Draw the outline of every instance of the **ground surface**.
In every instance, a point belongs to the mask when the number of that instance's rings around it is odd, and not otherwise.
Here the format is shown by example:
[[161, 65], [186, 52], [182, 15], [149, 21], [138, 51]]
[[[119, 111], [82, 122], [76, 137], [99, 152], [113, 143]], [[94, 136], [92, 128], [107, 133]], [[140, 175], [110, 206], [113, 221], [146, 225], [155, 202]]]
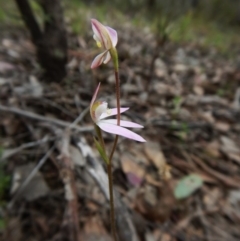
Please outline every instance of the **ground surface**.
[[[114, 181], [116, 193], [118, 231], [122, 240], [170, 241], [177, 240], [189, 241], [197, 240], [236, 241], [240, 239], [239, 223], [240, 218], [240, 61], [237, 56], [228, 60], [212, 48], [203, 48], [193, 44], [177, 45], [169, 42], [162, 48], [151, 72], [150, 67], [156, 50], [154, 38], [149, 30], [136, 31], [128, 25], [122, 29], [118, 28], [121, 89], [121, 105], [131, 107], [123, 117], [143, 125], [144, 129], [137, 132], [148, 141], [144, 144], [121, 138], [114, 159]], [[69, 34], [69, 50], [68, 77], [61, 83], [47, 83], [41, 80], [41, 70], [35, 58], [35, 50], [25, 30], [21, 29], [13, 29], [10, 33], [5, 29], [1, 32], [0, 47], [0, 121], [3, 173], [1, 182], [9, 183], [7, 176], [11, 177], [10, 185], [5, 185], [2, 189], [1, 225], [0, 234], [2, 239], [10, 241], [31, 240], [74, 240], [77, 219], [81, 240], [111, 240], [109, 228], [106, 177], [104, 166], [96, 151], [93, 141], [92, 123], [87, 109], [97, 83], [102, 82], [99, 97], [106, 99], [111, 107], [115, 107], [114, 94], [114, 76], [111, 63], [94, 71], [90, 69], [92, 59], [99, 51], [95, 46], [89, 26], [89, 33], [85, 36], [73, 36]], [[175, 194], [179, 180], [191, 174], [195, 174], [182, 187], [186, 193], [186, 198], [181, 198]], [[66, 190], [68, 184], [76, 191], [77, 199], [70, 198]], [[107, 146], [111, 147], [113, 136], [104, 134]], [[25, 188], [19, 188], [26, 178], [30, 178]], [[77, 126], [71, 124], [81, 114]], [[188, 191], [193, 187], [194, 192]], [[66, 177], [70, 177], [69, 183]]]

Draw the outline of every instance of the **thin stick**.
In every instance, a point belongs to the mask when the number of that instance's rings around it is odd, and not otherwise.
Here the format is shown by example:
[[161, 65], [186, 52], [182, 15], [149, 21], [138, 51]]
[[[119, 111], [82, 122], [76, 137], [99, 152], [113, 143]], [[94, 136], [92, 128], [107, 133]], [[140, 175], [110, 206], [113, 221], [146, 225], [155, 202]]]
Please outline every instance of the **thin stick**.
[[80, 127], [74, 124], [73, 126], [72, 123], [66, 122], [64, 121], [51, 118], [42, 116], [31, 112], [22, 110], [14, 107], [9, 107], [1, 105], [0, 106], [0, 111], [8, 112], [23, 116], [29, 118], [34, 119], [40, 121], [49, 122], [56, 125], [64, 127], [70, 127], [71, 129], [75, 129], [81, 132], [86, 132], [93, 131], [93, 126], [85, 127]]
[[82, 121], [82, 120], [89, 111], [89, 107], [88, 107], [84, 109], [80, 114], [77, 119], [74, 120], [74, 123], [73, 121], [70, 128], [73, 126], [77, 125], [78, 123]]
[[14, 197], [10, 203], [8, 205], [8, 209], [11, 209], [21, 193], [32, 179], [39, 170], [41, 168], [48, 158], [52, 153], [55, 147], [56, 146], [52, 146], [49, 150], [43, 157], [35, 167], [29, 175], [24, 181], [20, 187], [17, 191]]
[[48, 138], [50, 137], [46, 136], [45, 137], [37, 141], [33, 142], [25, 143], [18, 147], [13, 149], [8, 150], [4, 150], [1, 158], [0, 159], [0, 163], [6, 159], [25, 149], [31, 148], [36, 146], [41, 145], [50, 141], [52, 141], [56, 139], [55, 137]]
[[72, 160], [69, 152], [70, 138], [70, 132], [68, 128], [66, 128], [66, 129], [63, 133], [61, 141], [57, 147], [59, 149], [60, 155], [58, 159], [58, 166], [62, 180], [64, 185], [65, 193], [65, 199], [67, 202], [62, 226], [67, 228], [69, 231], [69, 240], [74, 241], [79, 241], [80, 239], [79, 227], [78, 206], [79, 205], [77, 195], [77, 190], [75, 176], [74, 164]]

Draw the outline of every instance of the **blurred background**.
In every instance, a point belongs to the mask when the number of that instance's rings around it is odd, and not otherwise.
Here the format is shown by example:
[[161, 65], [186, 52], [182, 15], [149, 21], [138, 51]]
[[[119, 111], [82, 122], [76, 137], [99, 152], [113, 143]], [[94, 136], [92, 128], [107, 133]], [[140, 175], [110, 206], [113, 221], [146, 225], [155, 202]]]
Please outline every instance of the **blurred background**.
[[[94, 16], [101, 21], [109, 21], [121, 25], [128, 22], [139, 28], [149, 28], [158, 34], [168, 33], [171, 40], [178, 41], [194, 41], [202, 44], [218, 46], [223, 49], [230, 44], [237, 44], [238, 38], [237, 39], [240, 21], [240, 4], [238, 0], [178, 0], [163, 1], [159, 0], [122, 1], [118, 0], [110, 1], [82, 1], [72, 0], [70, 1], [62, 1], [66, 21], [74, 33], [79, 34], [83, 34], [89, 27], [87, 22], [89, 17]], [[14, 24], [21, 25], [22, 23], [18, 10], [14, 1], [5, 2], [1, 1], [0, 19], [2, 24]], [[42, 21], [43, 13], [37, 1], [31, 0], [29, 1], [40, 23]]]

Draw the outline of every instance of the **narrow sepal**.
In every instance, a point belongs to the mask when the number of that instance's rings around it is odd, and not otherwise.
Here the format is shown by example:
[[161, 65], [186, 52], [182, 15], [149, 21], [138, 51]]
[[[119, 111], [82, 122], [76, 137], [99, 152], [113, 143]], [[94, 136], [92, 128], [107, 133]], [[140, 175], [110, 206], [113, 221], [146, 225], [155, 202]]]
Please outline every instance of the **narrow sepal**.
[[96, 139], [94, 136], [94, 141], [98, 151], [100, 155], [107, 165], [108, 163], [109, 165], [109, 160], [105, 152], [105, 151], [101, 145]]

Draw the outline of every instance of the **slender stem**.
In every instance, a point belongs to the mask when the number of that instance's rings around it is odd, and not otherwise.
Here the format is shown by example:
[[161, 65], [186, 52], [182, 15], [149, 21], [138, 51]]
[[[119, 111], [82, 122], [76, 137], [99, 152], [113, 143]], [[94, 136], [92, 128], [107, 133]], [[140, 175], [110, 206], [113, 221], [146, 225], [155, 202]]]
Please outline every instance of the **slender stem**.
[[[110, 204], [110, 213], [111, 227], [112, 235], [114, 239], [114, 241], [117, 241], [117, 235], [115, 221], [115, 210], [114, 203], [113, 186], [112, 167], [112, 159], [117, 146], [118, 139], [118, 135], [116, 135], [115, 138], [111, 153], [109, 159], [109, 164], [107, 165], [109, 184]], [[118, 67], [118, 58], [116, 49], [113, 49], [111, 53], [113, 59], [115, 71], [116, 89], [117, 110], [117, 125], [120, 125], [120, 85]]]
[[115, 152], [118, 140], [118, 135], [116, 135], [114, 140], [113, 147], [111, 153], [109, 157], [109, 163], [112, 163], [112, 160], [114, 152]]
[[[115, 221], [115, 211], [114, 202], [113, 187], [112, 168], [112, 159], [117, 146], [118, 139], [118, 135], [116, 135], [115, 138], [113, 146], [109, 159], [109, 163], [107, 167], [108, 171], [109, 187], [110, 198], [111, 224], [112, 236], [114, 237], [114, 241], [117, 241], [117, 235]], [[116, 90], [117, 108], [117, 124], [120, 125], [120, 97], [119, 78], [118, 71], [116, 70], [115, 69], [116, 86]]]
[[[120, 84], [118, 71], [119, 70], [115, 69], [116, 88], [116, 92], [117, 108], [117, 125], [120, 125]], [[113, 156], [117, 146], [118, 139], [118, 135], [116, 135], [115, 138], [112, 150], [110, 155], [109, 160], [110, 165], [111, 165]]]
[[116, 92], [117, 108], [117, 124], [120, 125], [120, 87], [119, 72], [118, 55], [118, 53], [116, 49], [117, 48], [112, 48], [111, 50], [110, 48], [110, 53], [113, 61], [115, 73], [116, 87]]
[[107, 166], [108, 177], [109, 181], [109, 186], [110, 202], [110, 215], [111, 225], [111, 229], [112, 235], [114, 239], [114, 241], [117, 241], [117, 234], [115, 222], [115, 212], [114, 201], [113, 188], [113, 184], [112, 167], [112, 163], [110, 160], [110, 162]]

